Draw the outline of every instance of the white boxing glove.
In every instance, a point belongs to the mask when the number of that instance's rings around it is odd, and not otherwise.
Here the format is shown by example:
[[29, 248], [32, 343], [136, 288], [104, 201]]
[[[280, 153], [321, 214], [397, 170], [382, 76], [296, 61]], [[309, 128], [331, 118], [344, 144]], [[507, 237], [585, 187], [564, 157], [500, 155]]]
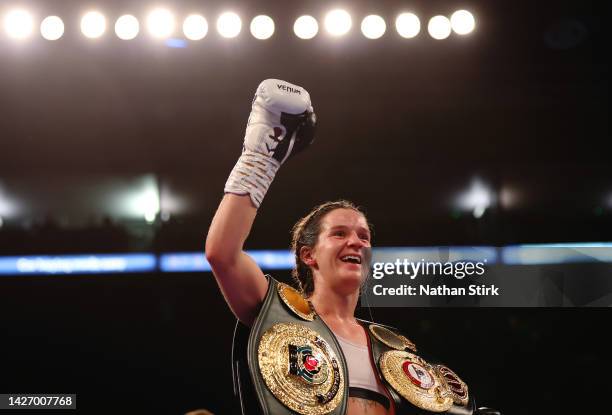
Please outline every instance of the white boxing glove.
[[260, 84], [255, 95], [246, 129], [242, 154], [231, 173], [225, 185], [225, 192], [242, 195], [249, 194], [255, 207], [259, 207], [279, 167], [290, 157], [307, 147], [314, 139], [316, 120], [308, 93], [305, 89], [281, 80], [267, 79]]

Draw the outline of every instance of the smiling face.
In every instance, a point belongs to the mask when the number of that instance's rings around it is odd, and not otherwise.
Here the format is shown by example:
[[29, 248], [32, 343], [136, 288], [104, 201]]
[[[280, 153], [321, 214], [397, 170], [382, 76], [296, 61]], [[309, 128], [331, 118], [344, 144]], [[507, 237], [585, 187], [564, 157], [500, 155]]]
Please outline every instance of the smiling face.
[[320, 232], [315, 247], [303, 247], [301, 252], [302, 260], [312, 269], [315, 279], [315, 287], [319, 279], [323, 279], [323, 283], [348, 294], [359, 290], [365, 276], [364, 268], [369, 267], [368, 260], [369, 253], [365, 251], [370, 247], [370, 231], [366, 220], [363, 214], [352, 209], [342, 209], [333, 210], [325, 215], [321, 220]]

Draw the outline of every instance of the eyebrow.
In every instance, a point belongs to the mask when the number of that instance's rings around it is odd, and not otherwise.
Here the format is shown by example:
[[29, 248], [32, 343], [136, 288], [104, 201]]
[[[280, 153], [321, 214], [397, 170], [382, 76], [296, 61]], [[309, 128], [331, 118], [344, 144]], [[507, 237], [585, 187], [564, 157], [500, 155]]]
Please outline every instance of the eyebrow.
[[[347, 225], [335, 225], [329, 228], [330, 231], [336, 229], [348, 229], [351, 227]], [[360, 231], [364, 231], [368, 233], [369, 234], [371, 233], [369, 229], [364, 227], [359, 226], [358, 229]]]

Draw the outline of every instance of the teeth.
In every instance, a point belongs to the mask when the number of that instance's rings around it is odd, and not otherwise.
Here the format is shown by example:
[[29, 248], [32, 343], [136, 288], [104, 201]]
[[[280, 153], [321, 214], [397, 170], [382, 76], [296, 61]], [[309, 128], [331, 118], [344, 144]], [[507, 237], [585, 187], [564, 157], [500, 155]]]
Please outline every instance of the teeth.
[[354, 262], [360, 264], [361, 262], [361, 261], [360, 257], [351, 255], [348, 255], [341, 258], [341, 260], [345, 262], [349, 261]]

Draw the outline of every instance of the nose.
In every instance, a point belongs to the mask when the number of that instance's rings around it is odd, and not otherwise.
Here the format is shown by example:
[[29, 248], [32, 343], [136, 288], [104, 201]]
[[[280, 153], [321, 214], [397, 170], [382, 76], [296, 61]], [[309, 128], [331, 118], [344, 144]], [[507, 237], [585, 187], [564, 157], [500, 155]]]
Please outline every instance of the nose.
[[360, 248], [366, 246], [366, 244], [359, 236], [356, 232], [352, 232], [349, 236], [347, 244], [350, 246]]

